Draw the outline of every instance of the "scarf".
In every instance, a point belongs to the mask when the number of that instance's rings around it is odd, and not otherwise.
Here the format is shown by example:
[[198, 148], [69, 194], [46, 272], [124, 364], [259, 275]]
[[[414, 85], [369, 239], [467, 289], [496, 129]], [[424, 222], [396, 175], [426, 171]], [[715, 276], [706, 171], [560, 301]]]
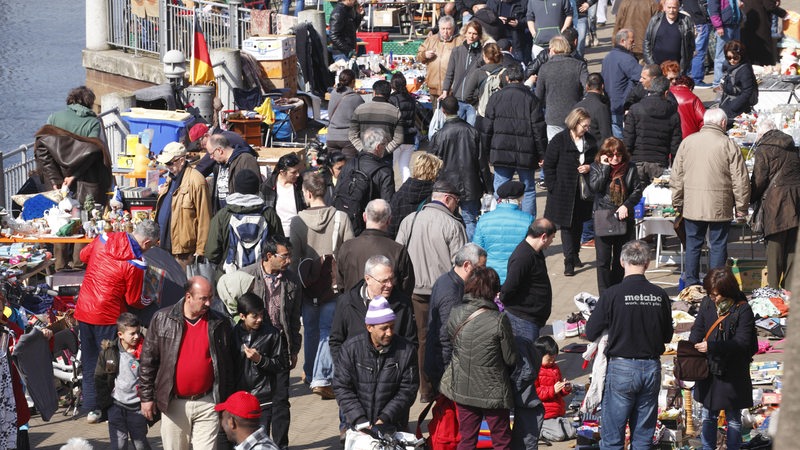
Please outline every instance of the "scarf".
[[628, 169], [628, 163], [622, 163], [617, 165], [611, 165], [611, 178], [608, 191], [611, 200], [615, 206], [621, 206], [626, 198], [627, 196], [626, 188], [624, 178]]
[[729, 313], [731, 308], [734, 304], [734, 300], [729, 298], [724, 298], [716, 304], [717, 313], [719, 317]]

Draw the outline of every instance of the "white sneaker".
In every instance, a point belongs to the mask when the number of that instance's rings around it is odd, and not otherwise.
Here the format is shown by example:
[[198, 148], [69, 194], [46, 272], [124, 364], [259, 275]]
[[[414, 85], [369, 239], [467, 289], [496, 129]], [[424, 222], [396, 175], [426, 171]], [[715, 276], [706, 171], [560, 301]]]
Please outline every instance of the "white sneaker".
[[100, 422], [102, 414], [100, 410], [93, 410], [95, 411], [90, 411], [87, 415], [87, 422], [91, 424], [94, 424]]

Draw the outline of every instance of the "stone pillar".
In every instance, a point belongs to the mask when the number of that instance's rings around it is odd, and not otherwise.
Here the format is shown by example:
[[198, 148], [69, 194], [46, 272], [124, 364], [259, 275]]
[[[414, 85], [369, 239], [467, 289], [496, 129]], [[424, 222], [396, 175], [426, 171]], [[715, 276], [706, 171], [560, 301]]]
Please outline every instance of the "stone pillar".
[[234, 109], [234, 105], [233, 88], [242, 88], [242, 68], [240, 51], [232, 48], [221, 48], [210, 51], [210, 55], [215, 75], [218, 85], [217, 94], [223, 105], [223, 109]]
[[110, 48], [107, 42], [109, 40], [107, 0], [86, 0], [85, 21], [86, 49], [95, 51], [106, 50]]

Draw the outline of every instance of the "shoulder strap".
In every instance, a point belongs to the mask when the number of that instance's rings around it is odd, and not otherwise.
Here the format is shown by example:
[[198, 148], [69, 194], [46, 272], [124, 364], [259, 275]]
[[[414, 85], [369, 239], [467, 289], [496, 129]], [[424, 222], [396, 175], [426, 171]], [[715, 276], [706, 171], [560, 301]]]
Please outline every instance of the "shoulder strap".
[[707, 341], [710, 335], [714, 330], [729, 314], [730, 313], [726, 313], [718, 318], [709, 329], [705, 336], [703, 341]]
[[332, 254], [335, 254], [336, 252], [339, 237], [339, 233], [341, 222], [341, 217], [344, 213], [342, 211], [336, 210], [334, 217], [334, 230], [332, 236]]
[[475, 311], [463, 322], [459, 325], [455, 332], [453, 336], [453, 341], [457, 337], [464, 326], [474, 319], [488, 310], [488, 308], [480, 307]]
[[413, 233], [414, 225], [421, 210], [418, 209], [414, 214], [407, 238], [406, 239], [404, 245], [404, 246], [408, 251], [408, 246]]

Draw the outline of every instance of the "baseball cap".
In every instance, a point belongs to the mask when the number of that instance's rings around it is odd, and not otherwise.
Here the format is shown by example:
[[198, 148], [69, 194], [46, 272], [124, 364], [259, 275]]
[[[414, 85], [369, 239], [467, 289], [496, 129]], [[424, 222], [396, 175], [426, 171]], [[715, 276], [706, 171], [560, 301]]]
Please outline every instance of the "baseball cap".
[[239, 391], [232, 394], [226, 401], [215, 406], [215, 411], [219, 412], [226, 411], [235, 416], [247, 419], [259, 419], [261, 415], [261, 408], [258, 399], [253, 395], [245, 391]]
[[197, 140], [208, 132], [209, 128], [206, 124], [200, 123], [193, 125], [189, 132], [189, 139], [192, 143]]
[[171, 142], [166, 145], [162, 151], [156, 158], [157, 162], [160, 164], [166, 164], [178, 157], [185, 156], [187, 153], [186, 149], [184, 145], [178, 142]]

